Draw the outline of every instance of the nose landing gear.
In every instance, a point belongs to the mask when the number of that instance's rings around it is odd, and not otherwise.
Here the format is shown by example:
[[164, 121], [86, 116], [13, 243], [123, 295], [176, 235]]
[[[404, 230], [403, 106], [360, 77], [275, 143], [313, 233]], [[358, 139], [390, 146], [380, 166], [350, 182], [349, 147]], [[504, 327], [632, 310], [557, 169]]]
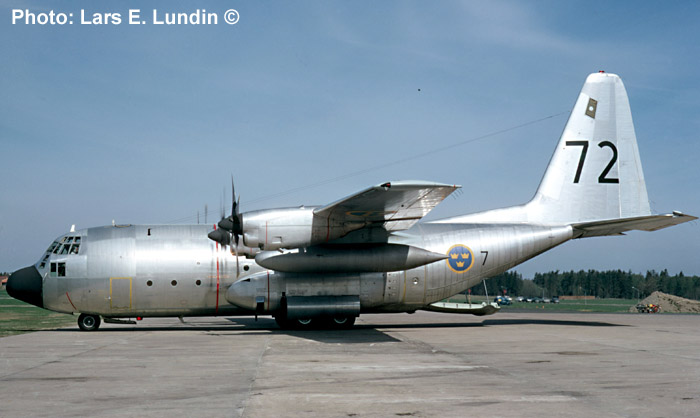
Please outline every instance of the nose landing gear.
[[78, 319], [78, 324], [79, 328], [83, 331], [96, 331], [99, 327], [101, 323], [101, 318], [97, 315], [81, 314]]

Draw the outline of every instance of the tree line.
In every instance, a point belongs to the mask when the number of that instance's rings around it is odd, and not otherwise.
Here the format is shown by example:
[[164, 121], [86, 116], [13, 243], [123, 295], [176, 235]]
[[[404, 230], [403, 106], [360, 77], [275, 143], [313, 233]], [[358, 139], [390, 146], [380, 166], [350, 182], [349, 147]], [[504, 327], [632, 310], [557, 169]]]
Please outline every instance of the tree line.
[[[618, 298], [629, 299], [644, 298], [656, 290], [690, 299], [700, 300], [700, 276], [686, 276], [681, 272], [676, 275], [670, 275], [665, 268], [660, 273], [654, 270], [648, 271], [644, 274], [634, 273], [630, 271], [614, 270], [603, 271], [591, 270], [569, 271], [565, 272], [555, 271], [535, 274], [532, 280], [522, 278], [521, 274], [516, 271], [509, 271], [486, 280], [486, 289], [489, 295], [503, 294], [504, 289], [509, 296], [537, 297], [572, 296], [594, 296], [600, 298]], [[484, 283], [471, 288], [472, 295], [485, 295]]]

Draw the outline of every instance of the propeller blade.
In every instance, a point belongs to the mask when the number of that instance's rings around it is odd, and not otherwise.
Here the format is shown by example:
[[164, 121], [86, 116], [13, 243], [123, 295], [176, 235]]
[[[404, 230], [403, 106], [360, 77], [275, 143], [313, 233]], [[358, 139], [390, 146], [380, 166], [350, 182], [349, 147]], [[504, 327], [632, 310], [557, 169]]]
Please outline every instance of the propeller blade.
[[213, 231], [212, 231], [208, 234], [208, 238], [212, 239], [213, 241], [217, 242], [223, 246], [229, 245], [231, 242], [231, 235], [227, 232], [221, 229], [217, 229]]
[[229, 216], [221, 219], [218, 224], [219, 228], [223, 229], [227, 231], [233, 231], [234, 227], [234, 223]]

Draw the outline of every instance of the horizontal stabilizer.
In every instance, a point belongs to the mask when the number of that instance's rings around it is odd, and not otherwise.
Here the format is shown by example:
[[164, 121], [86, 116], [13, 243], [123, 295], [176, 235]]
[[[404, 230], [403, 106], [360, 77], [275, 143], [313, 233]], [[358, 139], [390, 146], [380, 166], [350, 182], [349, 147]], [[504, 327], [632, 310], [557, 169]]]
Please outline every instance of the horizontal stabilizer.
[[599, 236], [618, 235], [631, 230], [654, 231], [698, 219], [697, 217], [678, 212], [674, 212], [670, 214], [656, 215], [619, 219], [573, 224], [574, 232], [574, 237], [578, 238]]

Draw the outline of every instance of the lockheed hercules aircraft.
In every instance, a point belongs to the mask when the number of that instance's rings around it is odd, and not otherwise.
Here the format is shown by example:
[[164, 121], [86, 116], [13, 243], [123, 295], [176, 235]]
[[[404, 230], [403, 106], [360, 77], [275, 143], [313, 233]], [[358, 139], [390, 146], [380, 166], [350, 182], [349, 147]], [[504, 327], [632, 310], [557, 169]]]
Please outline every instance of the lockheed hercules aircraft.
[[235, 195], [231, 214], [216, 225], [113, 225], [73, 231], [56, 239], [36, 264], [12, 273], [6, 291], [15, 298], [52, 311], [80, 314], [77, 325], [83, 330], [97, 330], [101, 322], [135, 323], [130, 318], [201, 316], [272, 315], [281, 327], [351, 327], [360, 314], [427, 310], [481, 314], [493, 313], [494, 307], [439, 302], [572, 239], [623, 234], [630, 230], [654, 231], [698, 218], [677, 212], [652, 216], [625, 86], [617, 75], [601, 72], [587, 77], [534, 198], [526, 204], [429, 222], [417, 222], [460, 186], [418, 181], [385, 182], [324, 206], [261, 210], [241, 213]]

